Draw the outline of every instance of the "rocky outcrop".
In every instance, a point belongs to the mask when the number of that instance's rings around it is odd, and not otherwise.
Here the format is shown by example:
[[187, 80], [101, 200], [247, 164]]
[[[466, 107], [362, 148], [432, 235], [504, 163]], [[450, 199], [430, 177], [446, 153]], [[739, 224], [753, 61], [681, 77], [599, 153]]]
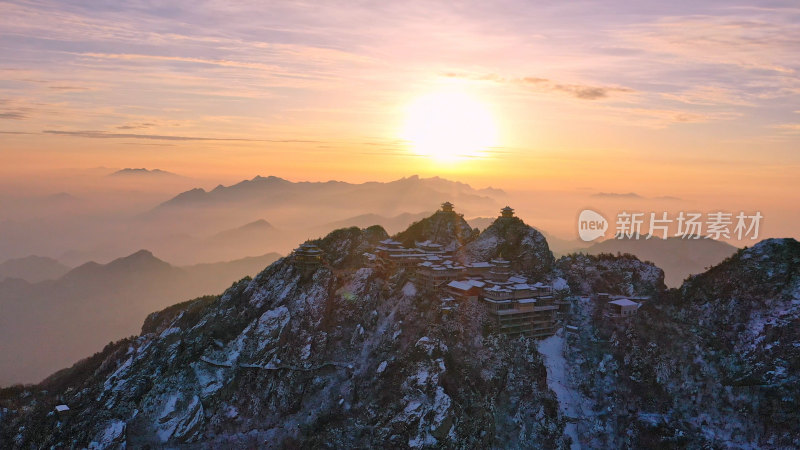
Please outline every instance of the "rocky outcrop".
[[545, 238], [539, 231], [524, 223], [521, 219], [514, 217], [499, 217], [475, 239], [459, 251], [459, 255], [467, 262], [488, 261], [495, 258], [501, 258], [511, 261], [513, 271], [538, 279], [549, 275], [553, 268], [554, 258]]
[[580, 331], [571, 338], [573, 373], [584, 393], [594, 400], [593, 410], [610, 412], [590, 417], [587, 424], [594, 428], [597, 446], [644, 448], [671, 447], [696, 448], [797, 448], [800, 444], [800, 429], [795, 406], [800, 399], [800, 276], [800, 244], [792, 239], [770, 239], [742, 251], [702, 274], [689, 278], [679, 290], [672, 290], [655, 302], [645, 304], [629, 322], [611, 322], [592, 312], [592, 303], [576, 302], [578, 316], [572, 320], [580, 323]]
[[363, 229], [356, 227], [344, 228], [333, 231], [324, 238], [312, 242], [319, 246], [324, 252], [326, 262], [336, 268], [357, 268], [366, 266], [365, 252], [371, 251], [379, 241], [388, 238], [386, 231], [380, 226], [376, 225]]
[[414, 223], [406, 230], [396, 235], [394, 239], [409, 247], [413, 247], [418, 242], [429, 241], [442, 245], [445, 249], [453, 251], [477, 238], [479, 234], [478, 230], [472, 228], [462, 215], [452, 212], [438, 211], [431, 216]]
[[636, 295], [653, 296], [665, 291], [664, 278], [664, 272], [652, 263], [640, 261], [637, 257], [627, 254], [615, 256], [610, 254], [590, 255], [580, 253], [563, 256], [556, 262], [556, 273], [568, 282], [572, 294], [580, 294], [605, 293], [632, 296]]
[[[800, 243], [793, 239], [770, 239], [738, 252], [730, 258], [706, 272], [688, 279], [683, 285], [670, 310], [677, 320], [690, 324], [712, 349], [729, 355], [734, 359], [726, 373], [726, 380], [734, 384], [765, 386], [787, 386], [800, 387], [800, 296]], [[799, 393], [796, 389], [792, 395], [797, 399]]]

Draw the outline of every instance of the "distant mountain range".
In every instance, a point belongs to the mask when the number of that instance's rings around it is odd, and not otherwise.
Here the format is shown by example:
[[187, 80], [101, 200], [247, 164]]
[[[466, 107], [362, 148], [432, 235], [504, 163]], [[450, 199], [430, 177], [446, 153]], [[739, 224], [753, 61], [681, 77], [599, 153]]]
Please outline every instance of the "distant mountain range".
[[602, 253], [625, 253], [632, 254], [643, 260], [651, 261], [665, 271], [665, 284], [670, 287], [678, 287], [688, 275], [704, 272], [708, 268], [720, 263], [739, 249], [725, 242], [709, 239], [684, 239], [677, 237], [671, 237], [665, 240], [660, 238], [646, 239], [644, 235], [639, 238], [611, 239], [596, 243], [589, 247], [579, 251], [595, 255]]
[[374, 225], [380, 225], [390, 234], [394, 234], [406, 229], [409, 225], [430, 215], [433, 210], [417, 213], [403, 213], [391, 217], [387, 217], [375, 214], [363, 214], [345, 219], [328, 223], [315, 228], [316, 235], [322, 236], [334, 229], [354, 226], [365, 228]]
[[380, 225], [390, 233], [394, 233], [406, 228], [412, 223], [430, 214], [429, 212], [415, 213], [404, 213], [389, 218], [375, 214], [365, 214], [321, 224], [307, 228], [303, 227], [291, 228], [277, 228], [265, 219], [259, 219], [249, 223], [217, 232], [206, 237], [197, 237], [186, 234], [169, 235], [151, 242], [150, 246], [167, 260], [185, 264], [196, 261], [227, 260], [239, 258], [255, 253], [264, 253], [274, 250], [287, 253], [296, 245], [308, 239], [324, 236], [333, 229], [345, 228], [355, 226], [362, 228], [374, 225]]
[[323, 214], [331, 211], [340, 217], [344, 211], [360, 210], [360, 214], [371, 213], [390, 216], [405, 213], [410, 210], [420, 210], [421, 205], [432, 211], [439, 207], [438, 203], [447, 200], [456, 203], [461, 211], [478, 210], [492, 210], [500, 203], [494, 198], [505, 196], [504, 192], [497, 189], [475, 189], [466, 184], [437, 178], [421, 178], [416, 175], [389, 182], [369, 182], [357, 184], [337, 181], [319, 182], [292, 182], [275, 176], [263, 177], [259, 176], [230, 186], [218, 186], [210, 191], [198, 188], [180, 194], [158, 206], [154, 211], [161, 213], [189, 207], [195, 210], [206, 208], [239, 208], [245, 205], [262, 208], [314, 208], [308, 212]]
[[[180, 301], [207, 294], [216, 294], [243, 276], [256, 274], [278, 258], [275, 253], [228, 262], [176, 267], [155, 257], [151, 252], [143, 250], [126, 257], [117, 259], [107, 264], [87, 263], [69, 271], [57, 279], [31, 283], [19, 278], [7, 278], [0, 284], [0, 385], [35, 381], [81, 356], [100, 350], [104, 343], [137, 333], [142, 321], [148, 313]], [[51, 268], [50, 277], [54, 274], [53, 268], [60, 268], [50, 260], [34, 258], [24, 260]]]
[[[191, 223], [206, 227], [190, 235], [212, 234], [212, 225], [216, 225], [215, 236], [205, 240], [203, 247], [207, 253], [218, 247], [221, 237], [280, 252], [287, 252], [299, 242], [327, 234], [332, 229], [353, 226], [365, 227], [378, 224], [390, 232], [397, 232], [436, 210], [443, 201], [455, 202], [460, 211], [492, 211], [498, 208], [506, 194], [502, 190], [490, 188], [476, 189], [466, 184], [436, 177], [428, 178], [413, 176], [388, 182], [347, 183], [338, 181], [318, 182], [294, 182], [274, 176], [263, 177], [259, 176], [228, 186], [220, 185], [209, 191], [198, 188], [184, 192], [161, 204], [143, 217], [147, 222]], [[247, 233], [240, 223], [254, 223], [266, 217], [273, 228], [262, 228], [257, 236], [241, 237]], [[224, 245], [225, 251], [216, 256], [228, 258], [237, 245]]]
[[264, 235], [276, 234], [277, 230], [270, 223], [263, 219], [260, 219], [237, 228], [220, 232], [213, 235], [206, 240], [206, 245], [214, 247], [237, 247], [251, 245]]
[[125, 168], [109, 174], [109, 176], [114, 177], [180, 177], [180, 175], [170, 172], [159, 169], [133, 168]]
[[[494, 188], [477, 189], [463, 183], [443, 179], [412, 176], [388, 182], [349, 183], [336, 181], [322, 182], [295, 182], [276, 177], [259, 177], [207, 190], [198, 187], [185, 190], [195, 182], [188, 178], [170, 175], [161, 169], [130, 168], [119, 170], [103, 168], [88, 174], [72, 174], [75, 180], [88, 180], [107, 194], [82, 194], [78, 201], [63, 200], [58, 208], [47, 202], [32, 208], [28, 199], [18, 200], [14, 211], [4, 211], [8, 217], [0, 216], [0, 254], [8, 258], [18, 258], [33, 254], [55, 257], [61, 262], [74, 267], [88, 261], [108, 262], [117, 257], [145, 247], [168, 261], [181, 265], [233, 259], [273, 252], [285, 253], [307, 239], [324, 235], [332, 228], [381, 224], [390, 232], [400, 231], [414, 221], [438, 209], [441, 202], [450, 201], [468, 217], [494, 212], [506, 203], [506, 193]], [[272, 229], [265, 227], [261, 220], [266, 220]], [[17, 214], [25, 208], [25, 216]]]
[[9, 278], [17, 278], [32, 283], [59, 278], [67, 273], [71, 268], [52, 258], [36, 256], [32, 256], [7, 260], [0, 264], [0, 281]]

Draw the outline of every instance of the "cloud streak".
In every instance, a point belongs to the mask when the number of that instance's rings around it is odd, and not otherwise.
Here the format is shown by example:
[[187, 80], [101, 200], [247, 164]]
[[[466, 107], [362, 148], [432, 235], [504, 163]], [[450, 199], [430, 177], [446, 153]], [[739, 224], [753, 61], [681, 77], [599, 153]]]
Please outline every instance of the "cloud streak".
[[608, 98], [611, 94], [618, 93], [631, 93], [635, 91], [629, 88], [616, 86], [600, 86], [588, 84], [574, 84], [558, 82], [547, 78], [529, 76], [520, 78], [514, 78], [504, 77], [496, 74], [474, 75], [465, 74], [454, 72], [448, 72], [444, 74], [446, 77], [464, 79], [476, 81], [486, 81], [512, 85], [522, 86], [534, 89], [541, 92], [551, 92], [562, 93], [581, 100], [596, 100]]
[[116, 129], [123, 130], [146, 129], [155, 127], [157, 125], [154, 123], [147, 122], [143, 123], [138, 123], [121, 125], [116, 127]]
[[66, 136], [96, 139], [135, 139], [154, 140], [177, 141], [232, 141], [255, 142], [292, 143], [315, 143], [320, 141], [308, 140], [295, 140], [289, 139], [285, 140], [275, 139], [226, 138], [218, 137], [187, 136], [169, 135], [145, 134], [119, 133], [112, 133], [101, 131], [89, 131], [91, 130], [75, 131], [43, 130], [43, 134]]
[[590, 195], [595, 198], [618, 199], [633, 199], [638, 200], [642, 199], [661, 200], [666, 200], [673, 201], [682, 200], [678, 197], [668, 196], [646, 197], [641, 195], [634, 192], [623, 193], [609, 192], [600, 192]]
[[30, 118], [26, 113], [19, 111], [8, 111], [6, 112], [0, 112], [0, 119], [13, 120], [24, 120]]
[[800, 123], [785, 123], [783, 124], [777, 124], [772, 127], [776, 129], [787, 134], [800, 134]]
[[592, 197], [601, 198], [632, 198], [639, 199], [643, 198], [642, 196], [634, 192], [624, 193], [604, 192], [600, 192], [592, 195]]

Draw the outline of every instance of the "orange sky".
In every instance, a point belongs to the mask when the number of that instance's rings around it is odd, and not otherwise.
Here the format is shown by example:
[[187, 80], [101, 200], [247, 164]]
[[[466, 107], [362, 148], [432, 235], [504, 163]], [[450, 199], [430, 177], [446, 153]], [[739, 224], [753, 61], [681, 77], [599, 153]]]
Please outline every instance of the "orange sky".
[[[774, 233], [795, 234], [800, 186], [800, 77], [800, 9], [791, 2], [776, 2], [769, 8], [734, 2], [638, 2], [521, 2], [465, 2], [448, 6], [422, 2], [352, 6], [323, 2], [312, 5], [210, 2], [199, 7], [193, 2], [177, 1], [162, 9], [134, 1], [116, 5], [76, 2], [0, 3], [0, 150], [4, 161], [0, 173], [7, 180], [19, 178], [46, 185], [43, 170], [63, 168], [116, 167], [155, 167], [203, 180], [206, 184], [230, 183], [259, 174], [298, 180], [386, 181], [414, 174], [448, 177], [480, 187], [491, 186], [590, 203], [595, 192], [634, 192], [645, 198], [671, 196], [702, 209], [764, 209], [772, 213]], [[420, 98], [454, 90], [464, 93], [493, 121], [495, 142], [479, 154], [442, 160], [419, 152], [419, 143], [403, 139], [411, 108]], [[455, 123], [451, 132], [453, 143], [475, 131], [476, 125]], [[445, 107], [425, 113], [428, 121], [459, 112]], [[553, 221], [573, 220], [562, 212]]]

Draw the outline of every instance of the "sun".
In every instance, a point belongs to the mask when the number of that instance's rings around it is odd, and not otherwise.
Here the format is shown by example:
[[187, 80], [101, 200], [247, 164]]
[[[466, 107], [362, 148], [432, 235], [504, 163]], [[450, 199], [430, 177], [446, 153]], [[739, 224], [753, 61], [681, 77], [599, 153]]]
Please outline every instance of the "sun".
[[480, 102], [464, 92], [443, 91], [429, 94], [421, 97], [409, 105], [405, 126], [402, 138], [410, 143], [417, 154], [442, 162], [451, 162], [484, 155], [489, 148], [496, 145], [497, 133], [494, 121], [489, 109]]

